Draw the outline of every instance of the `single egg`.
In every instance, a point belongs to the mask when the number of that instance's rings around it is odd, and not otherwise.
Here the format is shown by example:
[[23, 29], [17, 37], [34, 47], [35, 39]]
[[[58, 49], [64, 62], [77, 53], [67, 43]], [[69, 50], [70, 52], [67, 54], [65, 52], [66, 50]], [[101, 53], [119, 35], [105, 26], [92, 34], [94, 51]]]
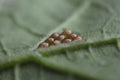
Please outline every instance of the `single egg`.
[[58, 33], [53, 33], [50, 37], [50, 38], [54, 38], [54, 39], [60, 36], [60, 34]]
[[70, 30], [65, 30], [60, 34], [68, 36], [73, 33], [72, 32], [71, 30]]
[[64, 39], [62, 43], [68, 43], [72, 41], [71, 39], [65, 39], [65, 41]]
[[54, 46], [55, 45], [62, 43], [58, 40], [55, 40], [54, 42]]
[[49, 45], [49, 43], [44, 42], [42, 43], [41, 43], [39, 47], [48, 47]]
[[56, 39], [60, 41], [61, 41], [65, 39], [67, 37], [65, 35], [61, 35]]

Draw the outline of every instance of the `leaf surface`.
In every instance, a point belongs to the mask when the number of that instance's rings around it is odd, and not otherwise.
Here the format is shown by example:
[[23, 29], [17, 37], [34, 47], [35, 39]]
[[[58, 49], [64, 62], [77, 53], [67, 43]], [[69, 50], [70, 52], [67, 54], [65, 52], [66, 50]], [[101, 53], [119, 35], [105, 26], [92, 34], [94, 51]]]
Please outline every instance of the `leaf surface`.
[[[120, 1], [118, 0], [50, 0], [52, 1], [46, 0], [0, 0], [0, 71], [0, 79], [3, 80], [42, 80], [72, 80], [86, 79], [87, 80], [93, 79], [102, 80], [119, 80], [120, 68], [119, 70], [120, 64], [119, 65], [120, 54], [120, 32], [119, 34], [120, 28], [119, 26], [120, 22], [120, 14], [119, 16], [120, 11], [119, 7]], [[73, 42], [69, 44], [64, 44], [47, 48], [41, 49], [36, 49], [35, 51], [31, 51], [31, 48], [35, 48], [38, 43], [42, 41], [49, 36], [52, 32], [60, 32], [64, 29], [70, 29], [74, 32], [82, 36], [83, 36], [84, 40], [79, 42]]]

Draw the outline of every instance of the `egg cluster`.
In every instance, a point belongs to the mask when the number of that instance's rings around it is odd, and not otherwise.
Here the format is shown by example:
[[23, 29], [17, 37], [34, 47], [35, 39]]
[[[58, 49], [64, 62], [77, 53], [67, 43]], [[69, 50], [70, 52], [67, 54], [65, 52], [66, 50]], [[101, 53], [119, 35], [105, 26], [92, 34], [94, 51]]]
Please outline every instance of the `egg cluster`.
[[77, 35], [77, 34], [74, 33], [70, 30], [65, 30], [61, 33], [53, 33], [50, 37], [40, 44], [39, 44], [38, 48], [42, 48], [47, 47], [54, 45], [56, 45], [64, 43], [68, 43], [74, 41], [81, 41], [82, 39], [82, 37]]

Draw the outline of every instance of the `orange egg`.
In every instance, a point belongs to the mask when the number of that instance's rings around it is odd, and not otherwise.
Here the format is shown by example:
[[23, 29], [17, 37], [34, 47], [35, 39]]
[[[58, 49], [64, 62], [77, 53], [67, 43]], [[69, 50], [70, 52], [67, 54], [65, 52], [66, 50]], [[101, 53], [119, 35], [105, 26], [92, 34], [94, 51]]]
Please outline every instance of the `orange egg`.
[[54, 39], [60, 36], [60, 34], [58, 33], [53, 33], [50, 37], [50, 38], [54, 38]]
[[73, 34], [75, 33], [72, 34], [67, 37], [71, 39], [74, 40], [77, 36], [77, 34]]
[[62, 43], [68, 43], [72, 41], [71, 39], [65, 39], [65, 41], [64, 39]]
[[51, 45], [53, 44], [54, 40], [54, 38], [48, 38], [48, 39], [44, 41], [48, 43]]
[[59, 40], [55, 40], [54, 43], [54, 45], [57, 45], [61, 43]]
[[82, 39], [82, 37], [80, 36], [78, 36], [73, 40], [77, 41], [81, 41]]
[[73, 33], [72, 32], [71, 30], [70, 30], [65, 30], [60, 34], [68, 36]]
[[63, 43], [69, 43], [73, 41], [81, 41], [82, 39], [82, 37], [74, 33], [70, 30], [64, 30], [63, 32], [59, 33], [56, 32], [52, 34], [49, 38], [42, 42], [38, 47], [39, 48], [50, 47], [48, 46], [57, 45]]
[[48, 43], [44, 42], [42, 43], [41, 43], [39, 47], [41, 48], [48, 47], [50, 45]]
[[61, 41], [65, 39], [67, 37], [65, 35], [61, 35], [57, 38], [55, 39]]

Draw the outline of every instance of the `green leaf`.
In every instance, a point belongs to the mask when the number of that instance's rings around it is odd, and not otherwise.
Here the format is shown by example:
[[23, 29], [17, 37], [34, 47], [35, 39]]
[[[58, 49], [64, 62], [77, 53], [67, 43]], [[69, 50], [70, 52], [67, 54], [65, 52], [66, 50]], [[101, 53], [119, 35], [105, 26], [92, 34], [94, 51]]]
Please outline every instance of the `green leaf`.
[[[120, 62], [119, 64], [120, 56], [120, 26], [119, 28], [120, 22], [120, 12], [119, 8], [120, 0], [50, 0], [8, 0], [0, 0], [0, 80], [81, 80], [79, 79], [86, 80], [91, 80], [95, 79], [100, 80], [119, 80], [120, 68]], [[82, 41], [73, 42], [69, 44], [64, 44], [47, 48], [36, 49], [37, 45], [49, 36], [52, 32], [60, 32], [64, 29], [70, 29], [74, 32], [82, 36], [83, 36], [84, 40]]]

